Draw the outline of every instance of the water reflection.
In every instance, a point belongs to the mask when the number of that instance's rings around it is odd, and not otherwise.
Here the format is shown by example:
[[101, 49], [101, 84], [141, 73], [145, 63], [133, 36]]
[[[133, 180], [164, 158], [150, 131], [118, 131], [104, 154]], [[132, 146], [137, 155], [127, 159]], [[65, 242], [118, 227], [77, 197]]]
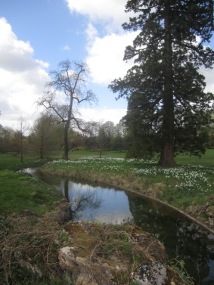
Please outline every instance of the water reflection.
[[76, 184], [70, 181], [66, 180], [65, 180], [61, 182], [59, 187], [62, 191], [64, 195], [70, 203], [70, 215], [72, 220], [81, 220], [83, 215], [84, 211], [88, 211], [89, 214], [100, 207], [101, 203], [101, 199], [94, 193], [86, 189], [82, 191], [79, 191], [76, 186]]
[[102, 223], [120, 223], [125, 220], [132, 218], [128, 203], [128, 199], [126, 195], [123, 191], [117, 191], [110, 188], [106, 188], [102, 189], [98, 186], [88, 185], [66, 180], [62, 180], [58, 187], [63, 193], [70, 203], [71, 207], [70, 205], [73, 220], [81, 220], [85, 221], [89, 220]]
[[207, 285], [214, 284], [213, 268], [214, 254], [214, 236], [203, 229], [198, 225], [186, 219], [180, 214], [172, 209], [159, 204], [159, 203], [145, 199], [141, 199], [128, 194], [130, 204], [130, 208], [134, 218], [135, 223], [151, 233], [157, 236], [158, 239], [164, 243], [169, 258], [175, 258], [178, 260], [184, 260], [188, 273], [196, 279], [196, 284], [200, 284]]
[[102, 187], [94, 183], [87, 184], [86, 182], [82, 183], [74, 180], [70, 180], [60, 178], [56, 176], [45, 175], [38, 171], [33, 173], [40, 179], [51, 185], [53, 185], [58, 188], [67, 199], [70, 203], [71, 207], [70, 211], [71, 213], [72, 219], [76, 221], [79, 220], [85, 221], [90, 220], [99, 223], [103, 223], [120, 224], [124, 222], [133, 218], [132, 214], [130, 210], [128, 197], [124, 191], [120, 190], [116, 190], [112, 188]]
[[127, 220], [132, 220], [137, 225], [141, 227], [145, 230], [153, 234], [165, 245], [166, 251], [170, 259], [174, 258], [185, 261], [187, 271], [195, 280], [195, 284], [206, 285], [214, 284], [214, 236], [203, 229], [198, 225], [186, 219], [178, 212], [157, 202], [146, 199], [135, 194], [123, 191], [119, 191], [111, 188], [105, 188], [95, 185], [90, 185], [73, 181], [54, 179], [49, 176], [41, 178], [50, 184], [57, 185], [58, 188], [71, 203], [71, 211], [72, 219], [77, 220], [92, 220], [96, 222], [115, 223], [120, 223]]

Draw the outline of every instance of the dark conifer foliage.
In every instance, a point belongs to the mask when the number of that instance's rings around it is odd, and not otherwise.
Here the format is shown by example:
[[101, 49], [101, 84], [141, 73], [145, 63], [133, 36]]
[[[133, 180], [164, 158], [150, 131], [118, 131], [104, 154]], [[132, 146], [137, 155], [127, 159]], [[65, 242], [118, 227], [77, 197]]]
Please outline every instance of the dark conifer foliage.
[[211, 0], [204, 1], [194, 0], [150, 0], [128, 0], [125, 10], [135, 12], [135, 17], [130, 18], [129, 22], [123, 24], [124, 30], [139, 31], [132, 45], [126, 47], [124, 60], [134, 59], [135, 64], [127, 73], [125, 77], [114, 80], [110, 86], [113, 92], [118, 92], [118, 98], [126, 97], [128, 101], [128, 110], [125, 119], [133, 142], [130, 154], [134, 156], [144, 156], [156, 151], [160, 152], [159, 164], [163, 166], [175, 166], [174, 154], [178, 151], [186, 151], [192, 154], [199, 154], [205, 151], [205, 127], [210, 121], [211, 103], [214, 94], [205, 93], [205, 77], [199, 73], [199, 67], [211, 68], [214, 61], [214, 52], [209, 46], [209, 42], [212, 36], [213, 28], [213, 4]]

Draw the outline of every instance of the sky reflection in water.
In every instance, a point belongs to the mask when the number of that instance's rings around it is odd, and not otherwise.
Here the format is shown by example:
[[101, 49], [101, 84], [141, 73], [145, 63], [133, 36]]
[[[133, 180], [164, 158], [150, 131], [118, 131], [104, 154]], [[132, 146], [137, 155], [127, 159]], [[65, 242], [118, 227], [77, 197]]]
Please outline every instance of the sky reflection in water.
[[[80, 210], [75, 220], [80, 220], [87, 221], [89, 220], [101, 223], [111, 223], [115, 224], [124, 222], [133, 218], [129, 208], [129, 201], [127, 196], [125, 192], [112, 189], [113, 188], [102, 188], [98, 186], [93, 186], [74, 182], [70, 181], [61, 181], [59, 188], [68, 199], [71, 203], [71, 210], [72, 208], [72, 204], [75, 209], [75, 201], [85, 200], [88, 199], [89, 203], [84, 203], [84, 207]], [[94, 207], [93, 202], [95, 205]]]

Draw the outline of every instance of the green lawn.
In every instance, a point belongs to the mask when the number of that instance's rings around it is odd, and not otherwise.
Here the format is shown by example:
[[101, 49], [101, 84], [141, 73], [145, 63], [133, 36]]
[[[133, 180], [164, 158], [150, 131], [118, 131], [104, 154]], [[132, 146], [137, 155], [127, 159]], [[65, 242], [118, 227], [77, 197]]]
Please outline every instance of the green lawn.
[[60, 197], [58, 192], [54, 189], [52, 189], [47, 185], [38, 181], [33, 178], [22, 173], [8, 170], [2, 170], [0, 173], [0, 213], [14, 212], [18, 212], [22, 210], [29, 210], [34, 212], [40, 215], [44, 213], [50, 209], [52, 202], [57, 200]]
[[22, 165], [20, 162], [20, 157], [11, 153], [5, 154], [0, 154], [0, 214], [10, 212], [18, 212], [22, 210], [29, 210], [34, 212], [38, 214], [42, 214], [50, 209], [51, 203], [56, 200], [59, 199], [59, 195], [55, 189], [51, 190], [49, 186], [36, 180], [31, 177], [18, 172], [13, 172], [23, 168], [38, 166], [47, 161], [42, 161], [38, 160], [35, 156], [29, 155], [24, 157], [24, 162]]
[[35, 161], [39, 161], [37, 157], [34, 155], [26, 155], [24, 158], [24, 163], [22, 164], [21, 165], [20, 156], [17, 155], [12, 153], [0, 153], [0, 170], [7, 169], [12, 169], [17, 170], [21, 168], [26, 168], [33, 163], [35, 163]]
[[[124, 160], [126, 152], [118, 152], [114, 151], [108, 152], [104, 152], [100, 160], [98, 152], [88, 151], [70, 151], [70, 161], [66, 162], [62, 160], [58, 162], [58, 158], [62, 157], [62, 153], [54, 153], [50, 159], [55, 159], [54, 163], [47, 164], [44, 168], [48, 172], [79, 178], [87, 178], [93, 181], [110, 183], [121, 188], [145, 192], [152, 188], [163, 187], [161, 194], [157, 194], [159, 198], [177, 207], [184, 209], [194, 204], [204, 204], [214, 193], [214, 149], [209, 149], [204, 156], [200, 158], [193, 156], [188, 156], [183, 154], [176, 157], [177, 167], [168, 169], [157, 166], [157, 161], [129, 160]], [[21, 167], [39, 166], [45, 162], [39, 160], [32, 156], [25, 156], [24, 165], [21, 165], [19, 157], [9, 154], [0, 154], [0, 185], [0, 211], [18, 211], [24, 208], [30, 209], [34, 211], [45, 212], [54, 198], [53, 192], [49, 192], [47, 186], [35, 181], [30, 177], [10, 171], [6, 171], [3, 169], [10, 169], [15, 170]]]
[[176, 162], [180, 164], [188, 164], [195, 165], [210, 166], [214, 166], [214, 149], [207, 149], [206, 153], [200, 157], [195, 156], [191, 156], [184, 154], [179, 154], [176, 158]]
[[[0, 153], [0, 170], [7, 169], [17, 170], [17, 169], [30, 167], [32, 164], [32, 166], [42, 164], [44, 160], [45, 161], [53, 159], [60, 159], [63, 157], [63, 153], [59, 151], [60, 152], [52, 152], [49, 157], [45, 158], [42, 162], [38, 157], [38, 156], [30, 154], [25, 154], [24, 157], [24, 162], [22, 165], [20, 160], [20, 156], [17, 155], [12, 153]], [[98, 151], [80, 150], [82, 151], [70, 151], [69, 156], [70, 159], [77, 159], [85, 157], [99, 157], [100, 155]], [[102, 153], [102, 157], [110, 157], [114, 158], [117, 157], [124, 158], [127, 152], [123, 151], [106, 151]]]
[[[205, 154], [200, 157], [195, 156], [191, 156], [184, 154], [180, 154], [175, 158], [177, 163], [182, 165], [185, 164], [197, 165], [210, 166], [214, 166], [214, 149], [208, 149]], [[1, 154], [0, 152], [0, 170], [10, 168], [18, 168], [22, 167], [19, 156], [11, 153]], [[69, 155], [69, 159], [77, 159], [87, 157], [100, 157], [99, 151], [81, 150], [76, 150], [74, 151], [70, 151]], [[101, 157], [106, 158], [104, 157], [119, 158], [125, 158], [126, 154], [126, 151], [103, 151]], [[23, 167], [27, 166], [31, 164], [39, 161], [38, 156], [26, 154], [24, 157], [24, 163]], [[52, 152], [47, 159], [61, 159], [63, 156], [63, 152]]]

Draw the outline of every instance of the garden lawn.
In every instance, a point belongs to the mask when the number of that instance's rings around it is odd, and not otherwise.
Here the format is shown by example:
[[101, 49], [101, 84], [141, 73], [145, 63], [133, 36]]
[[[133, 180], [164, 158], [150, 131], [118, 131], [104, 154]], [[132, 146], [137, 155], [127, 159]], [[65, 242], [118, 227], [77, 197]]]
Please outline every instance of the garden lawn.
[[207, 149], [205, 153], [205, 154], [200, 157], [196, 156], [191, 156], [184, 154], [179, 154], [176, 158], [176, 162], [179, 164], [190, 165], [196, 165], [209, 166], [214, 167], [214, 149]]
[[[22, 165], [20, 160], [20, 156], [13, 153], [0, 153], [0, 170], [7, 169], [17, 169], [21, 168]], [[27, 164], [31, 163], [35, 161], [35, 157], [31, 156], [26, 156], [28, 157], [24, 157], [24, 165]]]
[[0, 214], [7, 213], [15, 212], [19, 212], [22, 210], [28, 210], [37, 214], [41, 215], [51, 209], [51, 205], [54, 201], [58, 200], [60, 196], [58, 192], [54, 189], [50, 189], [47, 185], [38, 181], [31, 177], [21, 173], [8, 170], [0, 171]]

